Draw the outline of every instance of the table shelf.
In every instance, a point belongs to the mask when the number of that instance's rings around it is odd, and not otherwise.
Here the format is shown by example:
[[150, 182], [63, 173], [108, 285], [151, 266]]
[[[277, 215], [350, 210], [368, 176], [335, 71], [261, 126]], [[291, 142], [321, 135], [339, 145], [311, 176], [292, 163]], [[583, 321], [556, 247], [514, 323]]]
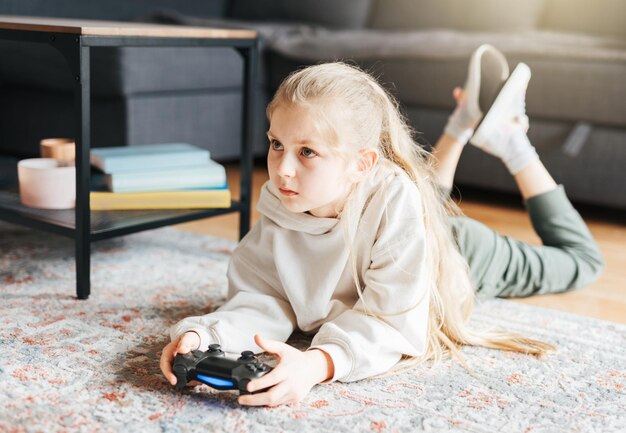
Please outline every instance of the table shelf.
[[[241, 211], [241, 203], [234, 201], [229, 208], [209, 209], [174, 209], [150, 210], [90, 211], [90, 241], [96, 241], [169, 225]], [[74, 209], [62, 210], [35, 209], [22, 205], [18, 193], [13, 191], [0, 191], [0, 217], [5, 220], [73, 238], [76, 226]]]

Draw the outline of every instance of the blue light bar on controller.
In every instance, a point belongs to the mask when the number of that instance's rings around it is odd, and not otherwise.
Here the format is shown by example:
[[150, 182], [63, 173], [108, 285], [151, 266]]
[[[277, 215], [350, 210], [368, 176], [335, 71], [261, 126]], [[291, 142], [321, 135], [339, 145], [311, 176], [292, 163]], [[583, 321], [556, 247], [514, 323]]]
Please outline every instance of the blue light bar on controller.
[[209, 376], [201, 375], [197, 375], [197, 379], [211, 386], [222, 387], [234, 387], [234, 383], [231, 381], [224, 379], [217, 378]]

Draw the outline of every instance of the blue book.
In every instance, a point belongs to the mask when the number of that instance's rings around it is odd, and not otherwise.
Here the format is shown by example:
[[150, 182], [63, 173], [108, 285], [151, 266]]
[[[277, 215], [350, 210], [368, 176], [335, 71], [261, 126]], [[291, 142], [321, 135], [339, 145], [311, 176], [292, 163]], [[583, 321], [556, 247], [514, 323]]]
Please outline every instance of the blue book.
[[204, 163], [178, 167], [146, 168], [134, 171], [115, 172], [105, 176], [105, 181], [110, 191], [115, 192], [135, 192], [164, 191], [186, 189], [201, 189], [224, 188], [227, 182], [225, 167], [212, 160], [208, 160]]
[[161, 144], [99, 148], [91, 148], [90, 157], [91, 164], [106, 173], [128, 172], [130, 171], [160, 168], [188, 166], [208, 161], [210, 157], [209, 151], [187, 143], [165, 143]]

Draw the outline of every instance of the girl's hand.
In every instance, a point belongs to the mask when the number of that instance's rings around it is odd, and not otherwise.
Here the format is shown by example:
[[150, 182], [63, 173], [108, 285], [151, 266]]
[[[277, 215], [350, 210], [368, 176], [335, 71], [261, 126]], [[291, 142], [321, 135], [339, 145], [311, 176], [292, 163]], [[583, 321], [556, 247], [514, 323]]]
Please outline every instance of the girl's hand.
[[320, 350], [314, 350], [303, 352], [282, 342], [264, 339], [256, 334], [255, 339], [256, 344], [268, 353], [275, 354], [279, 359], [279, 363], [271, 372], [260, 378], [251, 381], [248, 385], [248, 391], [252, 392], [267, 388], [271, 388], [263, 393], [239, 396], [238, 401], [240, 405], [260, 406], [275, 406], [300, 402], [316, 384], [322, 382], [332, 376], [332, 362], [327, 354]]
[[[173, 361], [177, 353], [185, 354], [198, 348], [200, 344], [200, 336], [195, 332], [191, 331], [184, 334], [176, 340], [168, 344], [163, 350], [160, 361], [160, 367], [165, 377], [172, 385], [176, 385], [177, 380], [175, 375], [172, 370]], [[192, 381], [187, 385], [192, 385], [198, 382]]]

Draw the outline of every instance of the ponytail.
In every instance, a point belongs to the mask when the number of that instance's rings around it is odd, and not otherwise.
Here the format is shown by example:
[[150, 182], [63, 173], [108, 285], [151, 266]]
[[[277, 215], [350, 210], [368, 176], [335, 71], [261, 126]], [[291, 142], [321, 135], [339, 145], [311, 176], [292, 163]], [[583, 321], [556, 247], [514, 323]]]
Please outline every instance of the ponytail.
[[462, 256], [455, 243], [449, 223], [449, 217], [462, 214], [459, 208], [435, 182], [434, 161], [432, 154], [416, 144], [412, 137], [412, 132], [400, 111], [398, 102], [379, 85], [374, 83], [382, 97], [385, 108], [380, 143], [381, 154], [388, 160], [403, 170], [416, 185], [422, 196], [422, 207], [426, 232], [426, 243], [430, 249], [428, 256], [431, 260], [433, 286], [430, 291], [428, 346], [426, 352], [419, 361], [430, 360], [438, 361], [445, 355], [451, 354], [464, 363], [459, 347], [463, 345], [479, 346], [541, 356], [555, 349], [552, 345], [525, 337], [519, 334], [505, 331], [473, 329], [468, 323], [474, 306], [475, 292], [471, 284], [467, 262]]

